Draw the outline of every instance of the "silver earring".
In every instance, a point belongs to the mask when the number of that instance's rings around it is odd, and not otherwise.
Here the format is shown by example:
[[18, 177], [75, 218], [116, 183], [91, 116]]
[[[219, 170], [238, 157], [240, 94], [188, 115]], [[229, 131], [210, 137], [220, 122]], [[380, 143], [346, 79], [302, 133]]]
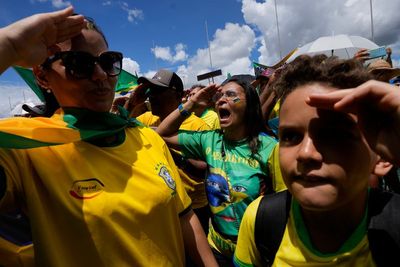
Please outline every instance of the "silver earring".
[[48, 89], [45, 91], [50, 94], [52, 92], [50, 91], [52, 90]]

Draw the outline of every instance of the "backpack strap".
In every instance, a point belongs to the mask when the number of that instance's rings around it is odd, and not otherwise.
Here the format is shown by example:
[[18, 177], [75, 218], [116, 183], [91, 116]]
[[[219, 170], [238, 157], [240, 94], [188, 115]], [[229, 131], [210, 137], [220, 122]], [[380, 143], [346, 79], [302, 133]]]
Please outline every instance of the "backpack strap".
[[368, 214], [368, 235], [369, 245], [373, 259], [378, 266], [392, 266], [394, 263], [399, 262], [400, 248], [400, 195], [395, 194], [378, 190], [371, 189], [369, 193]]
[[269, 195], [265, 195], [260, 201], [255, 221], [255, 229], [254, 233], [256, 246], [266, 266], [271, 266], [274, 260], [282, 240], [288, 219], [291, 203], [291, 194], [287, 190]]

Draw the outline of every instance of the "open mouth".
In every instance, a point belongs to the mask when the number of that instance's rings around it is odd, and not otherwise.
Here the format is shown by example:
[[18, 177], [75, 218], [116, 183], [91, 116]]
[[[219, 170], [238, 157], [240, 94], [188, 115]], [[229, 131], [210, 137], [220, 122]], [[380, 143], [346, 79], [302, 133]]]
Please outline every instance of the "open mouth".
[[219, 116], [221, 121], [223, 121], [229, 119], [230, 115], [231, 115], [230, 111], [226, 110], [228, 109], [220, 108], [218, 111]]

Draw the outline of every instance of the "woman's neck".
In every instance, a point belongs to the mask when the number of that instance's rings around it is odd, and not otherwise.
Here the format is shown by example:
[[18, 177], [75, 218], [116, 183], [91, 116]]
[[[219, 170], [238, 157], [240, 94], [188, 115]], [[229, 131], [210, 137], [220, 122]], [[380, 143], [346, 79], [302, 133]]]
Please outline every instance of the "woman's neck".
[[368, 194], [366, 190], [358, 196], [354, 198], [352, 202], [342, 206], [335, 210], [323, 212], [317, 211], [311, 211], [302, 209], [303, 220], [309, 233], [309, 236], [314, 247], [319, 251], [323, 253], [332, 253], [338, 251], [359, 225], [363, 219], [365, 212]]
[[224, 137], [224, 139], [231, 141], [239, 141], [245, 139], [248, 135], [245, 129], [243, 128], [241, 129], [223, 129]]

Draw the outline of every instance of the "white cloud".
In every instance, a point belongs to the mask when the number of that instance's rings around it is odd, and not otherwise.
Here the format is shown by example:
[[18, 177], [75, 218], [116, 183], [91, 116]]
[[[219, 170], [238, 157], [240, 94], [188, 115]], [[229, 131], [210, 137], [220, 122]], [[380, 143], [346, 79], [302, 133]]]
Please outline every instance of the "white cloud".
[[130, 8], [129, 7], [128, 3], [124, 2], [121, 2], [121, 8], [128, 13], [128, 21], [132, 22], [136, 22], [138, 20], [142, 20], [144, 17], [143, 11], [139, 9], [133, 8], [134, 9]]
[[[51, 3], [53, 7], [60, 9], [60, 8], [64, 8], [71, 5], [71, 2], [62, 0], [50, 0]], [[49, 2], [49, 0], [32, 0], [30, 1], [34, 3], [35, 1], [40, 3]]]
[[138, 73], [136, 74], [140, 75], [140, 67], [138, 63], [132, 59], [130, 58], [123, 58], [123, 69], [132, 74]]
[[165, 47], [157, 46], [151, 49], [151, 51], [155, 56], [156, 58], [173, 63], [186, 60], [188, 56], [185, 50], [187, 46], [181, 43], [178, 43], [175, 47], [175, 53], [171, 52], [171, 48], [169, 47]]
[[[294, 48], [303, 45], [320, 37], [335, 34], [340, 34], [359, 35], [367, 38], [371, 38], [370, 9], [369, 1], [353, 0], [341, 1], [319, 0], [321, 1], [304, 0], [292, 0], [290, 1], [276, 1], [277, 5], [282, 55], [283, 56]], [[258, 50], [260, 53], [259, 62], [266, 64], [273, 64], [277, 62], [279, 58], [279, 52], [275, 13], [274, 1], [242, 0], [242, 12], [246, 23], [253, 25], [261, 35], [262, 40], [259, 44]], [[379, 45], [397, 46], [400, 41], [400, 16], [397, 14], [400, 7], [400, 1], [382, 0], [373, 2], [374, 28], [375, 42]]]
[[104, 6], [108, 6], [112, 4], [112, 2], [110, 1], [103, 1], [102, 5]]
[[0, 118], [3, 118], [12, 116], [12, 110], [19, 106], [23, 103], [36, 104], [40, 104], [40, 100], [38, 98], [34, 93], [27, 85], [23, 85], [10, 83], [0, 83], [1, 92], [2, 96], [2, 101], [0, 101]]
[[[248, 26], [231, 23], [227, 23], [223, 29], [217, 29], [213, 37], [210, 41], [210, 45], [212, 60], [213, 70], [218, 69], [222, 69], [223, 75], [216, 78], [214, 82], [220, 82], [224, 80], [229, 72], [231, 75], [238, 74], [252, 73], [250, 57], [251, 52], [254, 47], [256, 39], [254, 31]], [[186, 86], [191, 86], [191, 84], [197, 83], [197, 75], [211, 71], [208, 48], [204, 48], [202, 49], [198, 49], [196, 53], [193, 57], [189, 58], [187, 67], [178, 67], [178, 74], [185, 75], [187, 82]], [[207, 81], [202, 81], [203, 83], [207, 83]]]

